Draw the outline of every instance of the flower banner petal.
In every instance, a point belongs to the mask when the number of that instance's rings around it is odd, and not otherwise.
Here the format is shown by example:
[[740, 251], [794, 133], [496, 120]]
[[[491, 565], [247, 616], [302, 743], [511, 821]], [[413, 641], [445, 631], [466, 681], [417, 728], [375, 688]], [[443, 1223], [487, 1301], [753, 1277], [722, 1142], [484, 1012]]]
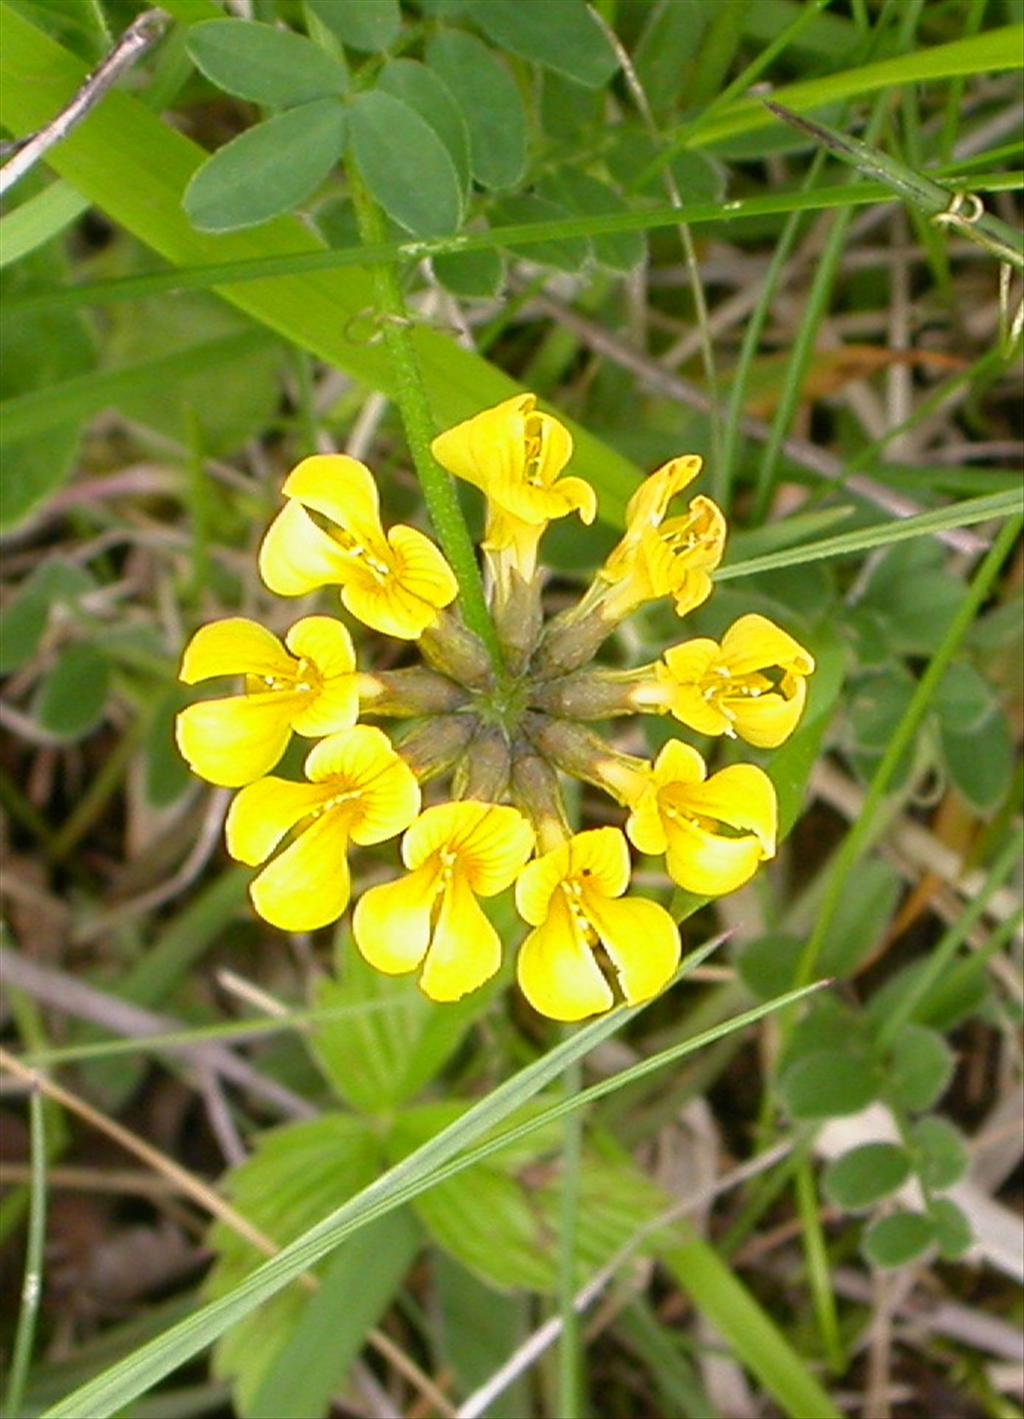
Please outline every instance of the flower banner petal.
[[430, 866], [424, 870], [411, 872], [395, 881], [371, 887], [359, 899], [353, 912], [353, 934], [359, 950], [370, 965], [386, 974], [404, 974], [417, 968], [425, 956], [430, 938], [430, 922], [436, 872]]
[[383, 539], [377, 487], [370, 470], [361, 462], [346, 454], [313, 455], [302, 460], [288, 476], [282, 488], [284, 495], [327, 517], [364, 545], [379, 546]]
[[345, 583], [352, 574], [353, 558], [345, 553], [341, 546], [316, 524], [300, 503], [290, 500], [277, 515], [265, 534], [259, 553], [259, 570], [262, 579], [270, 591], [283, 596], [297, 596], [304, 595], [325, 585]]
[[178, 748], [194, 773], [211, 783], [232, 788], [252, 783], [274, 768], [284, 753], [290, 739], [292, 715], [301, 697], [281, 692], [269, 692], [265, 694], [244, 695], [201, 701], [186, 707], [176, 717], [175, 732]]
[[552, 910], [543, 922], [528, 934], [520, 951], [517, 962], [517, 979], [525, 997], [539, 1013], [556, 1020], [573, 1022], [608, 1010], [614, 1002], [613, 994], [598, 965], [592, 951], [576, 929], [562, 894], [558, 893], [552, 900]]
[[296, 664], [276, 636], [258, 624], [246, 618], [232, 617], [210, 623], [199, 628], [184, 651], [179, 677], [187, 685], [215, 677], [247, 674], [273, 678], [292, 675]]
[[225, 830], [228, 853], [236, 860], [254, 866], [264, 861], [285, 835], [299, 822], [323, 803], [325, 795], [321, 786], [307, 783], [297, 783], [274, 777], [266, 777], [243, 788], [232, 801], [227, 816]]
[[356, 664], [353, 643], [347, 627], [338, 619], [323, 615], [312, 615], [301, 619], [293, 624], [285, 638], [285, 643], [294, 656], [307, 659], [325, 680], [354, 670]]
[[346, 856], [348, 836], [345, 815], [326, 810], [255, 877], [250, 885], [250, 895], [258, 915], [281, 930], [293, 932], [316, 930], [337, 920], [347, 907], [350, 895], [350, 876]]
[[586, 896], [585, 910], [613, 962], [624, 997], [629, 1004], [637, 1004], [654, 996], [668, 983], [678, 966], [681, 948], [678, 928], [667, 911], [657, 903], [631, 896], [612, 900], [594, 893]]

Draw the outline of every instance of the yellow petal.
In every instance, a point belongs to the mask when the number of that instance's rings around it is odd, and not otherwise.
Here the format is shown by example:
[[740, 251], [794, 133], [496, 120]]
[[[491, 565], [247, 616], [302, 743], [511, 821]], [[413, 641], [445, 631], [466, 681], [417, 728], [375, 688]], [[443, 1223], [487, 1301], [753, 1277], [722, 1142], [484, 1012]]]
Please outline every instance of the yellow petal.
[[520, 519], [526, 523], [540, 525], [578, 511], [582, 521], [588, 525], [593, 522], [597, 509], [596, 493], [589, 483], [579, 477], [565, 477], [549, 486], [539, 486], [526, 482], [508, 484], [496, 494], [488, 493], [499, 498], [501, 510], [508, 516]]
[[525, 997], [538, 1012], [552, 1019], [571, 1022], [606, 1011], [613, 1003], [613, 995], [597, 964], [592, 951], [574, 925], [563, 895], [560, 891], [551, 900], [552, 911], [525, 939], [517, 961], [517, 979]]
[[336, 920], [345, 911], [350, 895], [350, 876], [346, 857], [348, 838], [345, 816], [327, 809], [255, 877], [250, 885], [250, 896], [259, 915], [281, 930], [293, 932], [315, 930]]
[[667, 840], [659, 808], [656, 788], [652, 782], [644, 793], [633, 803], [625, 830], [630, 840], [640, 853], [652, 856], [659, 856], [667, 850]]
[[654, 782], [659, 786], [672, 783], [698, 784], [706, 778], [706, 766], [702, 757], [696, 749], [680, 740], [672, 739], [665, 744], [655, 760], [653, 767]]
[[733, 713], [736, 731], [748, 743], [761, 748], [776, 748], [794, 731], [803, 711], [807, 692], [806, 679], [788, 675], [786, 687], [791, 691], [788, 697], [776, 690], [754, 697], [727, 696], [725, 702]]
[[431, 450], [438, 462], [452, 474], [472, 483], [487, 493], [493, 483], [502, 483], [521, 478], [525, 462], [525, 441], [526, 417], [534, 408], [537, 399], [531, 394], [518, 394], [440, 434], [432, 443]]
[[390, 740], [382, 730], [374, 726], [358, 725], [328, 737], [312, 748], [305, 761], [304, 770], [311, 782], [322, 782], [335, 777], [344, 778], [347, 787], [358, 788], [366, 786], [383, 770], [388, 767], [396, 756]]
[[370, 965], [386, 974], [403, 974], [415, 969], [424, 958], [430, 939], [430, 920], [436, 874], [432, 865], [423, 870], [411, 872], [395, 881], [372, 887], [360, 897], [353, 912], [353, 933], [359, 950]]
[[305, 617], [294, 623], [286, 635], [285, 643], [294, 656], [310, 661], [324, 680], [354, 671], [356, 662], [351, 636], [342, 621], [322, 614]]
[[546, 920], [554, 892], [569, 872], [569, 846], [567, 841], [526, 865], [516, 881], [515, 894], [516, 906], [519, 913], [530, 925], [539, 926]]
[[711, 577], [702, 569], [687, 570], [678, 580], [672, 590], [673, 608], [677, 616], [684, 617], [704, 603], [710, 595], [713, 588]]
[[642, 526], [658, 526], [665, 517], [671, 499], [697, 477], [702, 467], [702, 459], [695, 455], [685, 455], [669, 461], [644, 480], [627, 504], [626, 517], [627, 527]]
[[574, 878], [585, 878], [589, 886], [610, 897], [620, 896], [626, 889], [630, 874], [630, 858], [625, 836], [619, 828], [605, 827], [576, 834], [569, 842], [570, 872]]
[[394, 577], [390, 575], [383, 583], [369, 576], [361, 576], [344, 587], [341, 594], [342, 601], [349, 613], [367, 626], [398, 639], [413, 640], [437, 620], [437, 609], [403, 589]]
[[774, 786], [764, 771], [754, 765], [738, 764], [721, 769], [703, 783], [688, 785], [684, 791], [684, 805], [695, 816], [721, 822], [740, 832], [754, 832], [761, 845], [761, 856], [767, 858], [774, 855], [777, 835], [777, 800]]
[[699, 685], [708, 675], [719, 656], [719, 647], [715, 641], [709, 638], [696, 638], [669, 648], [663, 653], [663, 661], [672, 682], [679, 685], [690, 684]]
[[176, 739], [179, 750], [194, 773], [210, 782], [225, 787], [239, 787], [260, 778], [279, 762], [290, 740], [292, 716], [296, 708], [297, 697], [283, 691], [202, 701], [187, 707], [176, 717]]
[[251, 865], [257, 865], [265, 860], [285, 835], [306, 816], [323, 803], [325, 795], [323, 789], [313, 784], [293, 782], [269, 776], [246, 786], [235, 796], [228, 811], [225, 828], [226, 843], [229, 854], [236, 860]]
[[501, 961], [501, 942], [497, 932], [484, 913], [464, 878], [456, 872], [444, 893], [436, 926], [430, 944], [420, 983], [421, 988], [428, 997], [438, 1002], [452, 1002], [480, 987], [498, 971]]
[[406, 763], [396, 755], [393, 763], [388, 766], [365, 792], [361, 801], [359, 814], [353, 819], [351, 833], [353, 840], [363, 846], [384, 841], [405, 830], [415, 818], [421, 806], [421, 790], [418, 782]]
[[346, 455], [313, 455], [303, 460], [288, 476], [282, 490], [285, 495], [324, 515], [365, 545], [379, 545], [383, 540], [377, 488], [369, 469], [359, 461]]
[[354, 559], [346, 555], [339, 544], [317, 525], [299, 502], [290, 500], [272, 522], [265, 535], [259, 551], [259, 572], [269, 590], [281, 596], [300, 596], [327, 584], [342, 584], [351, 576]]
[[289, 676], [295, 669], [295, 662], [271, 631], [246, 618], [228, 618], [200, 627], [184, 651], [179, 677], [184, 683], [191, 684], [217, 676], [248, 674], [273, 677]]
[[358, 692], [359, 676], [354, 672], [335, 676], [325, 681], [319, 691], [304, 696], [302, 706], [294, 716], [292, 726], [296, 732], [309, 737], [319, 737], [329, 735], [354, 725], [358, 718], [360, 701]]
[[396, 575], [403, 588], [435, 608], [448, 606], [458, 593], [458, 583], [444, 556], [429, 538], [417, 529], [398, 523], [390, 529], [387, 540], [395, 556]]
[[804, 676], [814, 672], [814, 659], [796, 640], [764, 616], [752, 613], [739, 618], [726, 632], [721, 643], [722, 662], [733, 676], [740, 676], [773, 666], [778, 666]]
[[533, 830], [516, 808], [471, 800], [435, 805], [425, 810], [407, 832], [403, 841], [403, 860], [413, 869], [441, 850], [455, 854], [457, 871], [478, 895], [491, 896], [509, 886], [533, 847]]
[[345, 793], [348, 829], [353, 840], [364, 845], [382, 841], [405, 829], [418, 813], [421, 798], [419, 785], [408, 766], [396, 753], [386, 735], [374, 726], [357, 725], [321, 740], [306, 758], [305, 771], [310, 780], [330, 786], [335, 794]]
[[664, 681], [670, 690], [669, 711], [677, 721], [698, 733], [713, 736], [729, 733], [733, 727], [733, 720], [723, 712], [717, 700], [704, 698], [702, 691], [694, 685], [676, 685], [669, 681]]
[[753, 876], [763, 856], [757, 837], [727, 838], [710, 832], [686, 819], [678, 819], [669, 826], [666, 863], [669, 874], [677, 884], [698, 895], [715, 896], [734, 891]]
[[614, 900], [595, 893], [585, 895], [584, 908], [614, 964], [623, 995], [629, 1004], [636, 1004], [651, 998], [664, 988], [676, 970], [680, 957], [680, 941], [678, 929], [668, 912], [657, 903], [631, 896]]

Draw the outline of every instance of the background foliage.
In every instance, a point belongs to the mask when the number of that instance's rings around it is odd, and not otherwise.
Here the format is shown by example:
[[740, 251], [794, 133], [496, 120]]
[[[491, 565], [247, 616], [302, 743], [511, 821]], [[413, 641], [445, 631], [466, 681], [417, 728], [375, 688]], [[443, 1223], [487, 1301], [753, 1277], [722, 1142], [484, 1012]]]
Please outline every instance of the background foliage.
[[[164, 0], [162, 35], [116, 89], [18, 185], [0, 225], [3, 296], [2, 690], [8, 1064], [15, 1088], [37, 1066], [46, 1095], [5, 1105], [9, 1187], [1, 1207], [11, 1414], [409, 1414], [790, 1415], [1020, 1412], [1020, 736], [1020, 126], [1024, 20], [1018, 0], [409, 0]], [[686, 631], [714, 636], [745, 610], [770, 614], [813, 650], [819, 665], [802, 728], [770, 761], [790, 839], [769, 872], [717, 905], [673, 897], [689, 947], [731, 933], [661, 1000], [559, 1037], [526, 1016], [505, 975], [474, 998], [443, 1008], [361, 966], [346, 936], [282, 939], [255, 919], [219, 843], [226, 796], [192, 782], [173, 749], [177, 655], [193, 627], [222, 613], [280, 617], [256, 579], [254, 553], [288, 467], [314, 448], [344, 448], [372, 463], [390, 518], [424, 522], [375, 305], [372, 263], [398, 271], [437, 428], [528, 387], [573, 425], [579, 471], [599, 489], [599, 523], [548, 534], [551, 605], [573, 597], [608, 548], [639, 475], [679, 451], [699, 452], [733, 530], [718, 591]], [[47, 125], [141, 10], [134, 0], [1, 0], [0, 119], [15, 139]], [[614, 646], [626, 664], [654, 658], [678, 633], [666, 608], [652, 607]], [[355, 174], [385, 214], [381, 240], [364, 249], [349, 194]], [[652, 753], [671, 731], [659, 720], [634, 731], [635, 751]], [[361, 631], [360, 658], [390, 664], [397, 648]], [[521, 930], [502, 899], [494, 918], [512, 949]], [[384, 849], [362, 858], [366, 883], [389, 871]], [[668, 902], [667, 882], [645, 863], [638, 880]]]

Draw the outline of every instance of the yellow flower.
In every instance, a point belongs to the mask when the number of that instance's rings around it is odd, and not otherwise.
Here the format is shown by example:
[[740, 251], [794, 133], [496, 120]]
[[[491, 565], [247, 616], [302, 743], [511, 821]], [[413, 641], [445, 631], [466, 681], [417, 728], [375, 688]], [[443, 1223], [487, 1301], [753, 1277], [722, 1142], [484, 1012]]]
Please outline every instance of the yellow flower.
[[306, 784], [268, 776], [241, 789], [231, 804], [226, 823], [227, 850], [237, 860], [255, 867], [265, 862], [291, 830], [298, 828], [297, 836], [254, 877], [249, 891], [256, 911], [271, 924], [285, 931], [310, 931], [336, 920], [349, 904], [350, 888], [347, 854], [349, 839], [360, 844], [378, 843], [404, 830], [420, 810], [420, 788], [412, 773], [380, 729], [358, 725], [321, 740], [309, 753], [305, 762]]
[[777, 828], [776, 792], [766, 774], [754, 765], [729, 765], [708, 778], [705, 762], [695, 749], [675, 739], [664, 746], [650, 770], [648, 780], [630, 799], [631, 815], [625, 828], [636, 849], [651, 856], [665, 853], [668, 873], [679, 886], [705, 896], [721, 895], [737, 889], [753, 875], [761, 861], [774, 857]]
[[698, 475], [703, 460], [693, 455], [672, 459], [645, 480], [626, 506], [626, 533], [603, 565], [598, 576], [613, 587], [604, 602], [608, 619], [619, 621], [644, 602], [672, 595], [678, 615], [683, 616], [706, 600], [712, 588], [710, 573], [718, 566], [723, 554], [726, 531], [725, 519], [715, 503], [702, 495], [691, 500], [686, 514], [665, 518], [671, 500]]
[[572, 435], [556, 418], [535, 410], [536, 396], [521, 393], [439, 435], [431, 444], [434, 456], [450, 473], [471, 483], [485, 493], [489, 505], [484, 549], [501, 554], [525, 582], [534, 578], [538, 543], [548, 522], [576, 511], [584, 522], [590, 524], [596, 515], [596, 496], [592, 487], [580, 477], [558, 477], [573, 453]]
[[667, 984], [678, 964], [680, 952], [678, 929], [666, 910], [654, 902], [625, 896], [630, 870], [628, 847], [620, 829], [607, 827], [578, 833], [524, 868], [516, 884], [516, 902], [520, 913], [533, 928], [525, 940], [518, 961], [518, 982], [531, 1005], [545, 1016], [571, 1022], [607, 1010], [615, 1002], [612, 991], [594, 953], [602, 945], [616, 973], [623, 997], [631, 1005], [651, 998]]
[[305, 736], [318, 737], [353, 725], [359, 713], [358, 677], [351, 637], [341, 622], [326, 616], [310, 616], [297, 621], [286, 634], [284, 646], [273, 633], [245, 618], [229, 618], [201, 627], [184, 651], [179, 679], [190, 685], [214, 677], [245, 675], [245, 692], [240, 695], [201, 701], [187, 707], [176, 718], [176, 736], [179, 749], [195, 774], [221, 786], [236, 787], [253, 782], [275, 766], [286, 749], [293, 730]]
[[370, 888], [358, 902], [353, 915], [353, 932], [359, 949], [369, 963], [386, 974], [404, 974], [424, 964], [419, 986], [435, 1001], [453, 1001], [478, 988], [498, 970], [501, 958], [501, 940], [477, 902], [477, 896], [490, 897], [510, 886], [533, 847], [533, 831], [516, 808], [465, 800], [428, 808], [406, 832], [402, 846], [403, 861], [411, 871], [402, 879]]
[[806, 677], [814, 671], [814, 658], [784, 631], [759, 614], [748, 614], [731, 625], [719, 645], [710, 639], [695, 639], [667, 650], [656, 670], [657, 688], [639, 691], [636, 703], [655, 702], [667, 708], [676, 719], [701, 734], [738, 736], [760, 748], [776, 748], [792, 733], [802, 713], [806, 697]]
[[[441, 553], [426, 535], [407, 525], [395, 525], [385, 534], [380, 519], [378, 493], [371, 473], [361, 462], [344, 455], [321, 455], [304, 459], [287, 478], [282, 489], [289, 501], [268, 529], [259, 553], [260, 573], [269, 590], [284, 596], [300, 596], [329, 583], [341, 586], [341, 600], [352, 615], [380, 632], [402, 639], [414, 639], [437, 621], [439, 610], [452, 602], [457, 593], [457, 581]], [[332, 524], [325, 530], [311, 515], [307, 508]]]

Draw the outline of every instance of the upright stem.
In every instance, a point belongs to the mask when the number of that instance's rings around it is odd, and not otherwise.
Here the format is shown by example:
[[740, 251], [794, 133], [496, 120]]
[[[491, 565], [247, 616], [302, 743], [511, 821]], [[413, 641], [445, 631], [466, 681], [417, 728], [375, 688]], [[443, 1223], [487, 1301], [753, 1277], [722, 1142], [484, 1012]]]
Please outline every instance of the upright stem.
[[[499, 678], [504, 670], [500, 647], [487, 606], [473, 545], [450, 478], [433, 457], [430, 448], [435, 428], [413, 341], [411, 321], [394, 264], [378, 263], [372, 267], [384, 341], [396, 378], [395, 401], [399, 409], [416, 472], [436, 535], [459, 583], [461, 607], [466, 625], [484, 641]], [[351, 163], [348, 168], [350, 189], [363, 243], [368, 246], [379, 245], [388, 239], [382, 215]]]

